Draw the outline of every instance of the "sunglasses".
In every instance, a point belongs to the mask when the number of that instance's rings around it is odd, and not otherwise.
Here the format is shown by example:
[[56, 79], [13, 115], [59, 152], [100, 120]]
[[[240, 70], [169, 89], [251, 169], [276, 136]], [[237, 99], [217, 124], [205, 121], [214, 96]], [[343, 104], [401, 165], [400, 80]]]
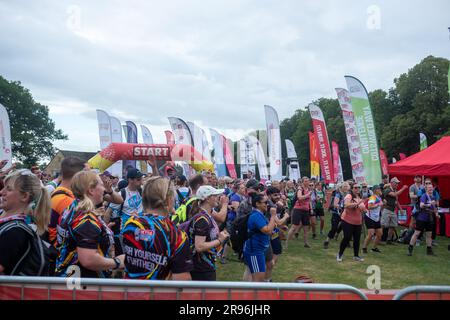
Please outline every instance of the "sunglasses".
[[353, 189], [361, 189], [361, 187], [353, 187]]

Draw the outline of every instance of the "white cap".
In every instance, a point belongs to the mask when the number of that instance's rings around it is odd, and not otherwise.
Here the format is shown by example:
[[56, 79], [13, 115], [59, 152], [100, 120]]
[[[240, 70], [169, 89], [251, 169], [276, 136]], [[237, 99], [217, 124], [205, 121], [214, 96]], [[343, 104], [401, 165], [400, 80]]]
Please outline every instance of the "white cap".
[[273, 183], [269, 180], [268, 179], [265, 183], [266, 188], [267, 187], [270, 187], [272, 184]]
[[225, 190], [223, 189], [215, 189], [214, 187], [206, 185], [202, 186], [197, 190], [196, 197], [200, 199], [200, 200], [204, 200], [210, 196], [215, 195], [219, 195], [223, 194]]

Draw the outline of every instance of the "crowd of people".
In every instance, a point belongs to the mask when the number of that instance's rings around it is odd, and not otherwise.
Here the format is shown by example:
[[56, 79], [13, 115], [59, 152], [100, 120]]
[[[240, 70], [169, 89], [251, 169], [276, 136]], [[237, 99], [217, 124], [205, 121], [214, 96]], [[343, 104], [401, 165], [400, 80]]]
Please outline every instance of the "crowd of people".
[[[214, 173], [205, 172], [189, 177], [179, 174], [174, 166], [167, 164], [161, 169], [153, 162], [149, 162], [154, 173], [147, 176], [134, 168], [129, 168], [122, 180], [108, 172], [98, 173], [77, 157], [68, 157], [62, 161], [59, 175], [52, 179], [35, 167], [17, 170], [13, 168], [0, 173], [1, 200], [0, 205], [0, 275], [32, 275], [66, 277], [74, 276], [108, 278], [216, 281], [216, 263], [227, 264], [233, 255], [245, 264], [243, 281], [270, 282], [279, 257], [292, 241], [302, 239], [304, 248], [311, 248], [310, 241], [318, 239], [318, 235], [325, 237], [325, 214], [331, 214], [331, 222], [323, 246], [324, 251], [329, 249], [332, 240], [343, 234], [340, 244], [336, 248], [336, 262], [342, 262], [346, 248], [353, 248], [353, 261], [364, 261], [363, 255], [372, 254], [381, 254], [379, 246], [383, 236], [383, 229], [387, 230], [386, 245], [394, 245], [398, 222], [396, 209], [401, 209], [398, 198], [408, 187], [398, 188], [400, 180], [384, 176], [380, 185], [369, 186], [351, 180], [335, 185], [327, 185], [313, 178], [304, 177], [296, 181], [288, 180], [259, 182], [249, 173], [245, 179], [218, 178]], [[440, 197], [438, 188], [431, 180], [416, 176], [414, 184], [409, 187], [409, 195], [414, 208], [407, 254], [412, 255], [414, 248], [425, 234], [427, 254], [434, 255], [436, 220]], [[368, 230], [360, 251], [363, 227]]]

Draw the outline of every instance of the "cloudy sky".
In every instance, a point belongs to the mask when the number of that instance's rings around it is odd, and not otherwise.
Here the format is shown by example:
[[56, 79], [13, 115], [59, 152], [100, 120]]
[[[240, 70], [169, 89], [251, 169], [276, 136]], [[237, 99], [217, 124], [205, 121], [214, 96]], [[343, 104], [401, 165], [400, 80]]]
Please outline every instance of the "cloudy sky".
[[149, 126], [156, 142], [165, 142], [163, 131], [169, 129], [168, 116], [174, 116], [196, 123], [204, 128], [213, 127], [233, 139], [239, 139], [249, 130], [265, 127], [264, 104], [272, 105], [278, 110], [280, 120], [291, 116], [295, 110], [320, 97], [335, 97], [334, 87], [345, 87], [344, 74], [354, 75], [364, 82], [368, 90], [391, 88], [393, 79], [428, 55], [450, 58], [449, 24], [450, 0], [424, 1], [355, 1], [284, 0], [280, 1], [188, 0], [146, 1], [50, 1], [0, 0], [0, 75], [9, 80], [18, 80], [30, 90], [36, 100], [50, 107], [50, 116], [63, 131], [69, 135], [69, 140], [55, 144], [62, 149], [94, 151], [100, 148], [95, 109], [103, 109], [123, 121], [130, 120]]

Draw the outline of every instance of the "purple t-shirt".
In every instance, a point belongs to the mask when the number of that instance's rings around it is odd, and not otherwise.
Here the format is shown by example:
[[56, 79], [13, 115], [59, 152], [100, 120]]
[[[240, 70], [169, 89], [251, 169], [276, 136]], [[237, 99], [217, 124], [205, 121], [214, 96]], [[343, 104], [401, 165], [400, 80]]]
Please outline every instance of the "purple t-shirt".
[[[434, 212], [435, 208], [436, 208], [435, 205], [431, 205], [431, 207], [427, 207], [421, 208], [418, 215], [417, 220], [422, 221], [430, 221], [431, 216], [432, 216], [430, 213]], [[435, 200], [435, 198], [432, 194], [431, 196], [425, 193], [420, 198], [420, 203], [429, 204], [434, 200]]]

